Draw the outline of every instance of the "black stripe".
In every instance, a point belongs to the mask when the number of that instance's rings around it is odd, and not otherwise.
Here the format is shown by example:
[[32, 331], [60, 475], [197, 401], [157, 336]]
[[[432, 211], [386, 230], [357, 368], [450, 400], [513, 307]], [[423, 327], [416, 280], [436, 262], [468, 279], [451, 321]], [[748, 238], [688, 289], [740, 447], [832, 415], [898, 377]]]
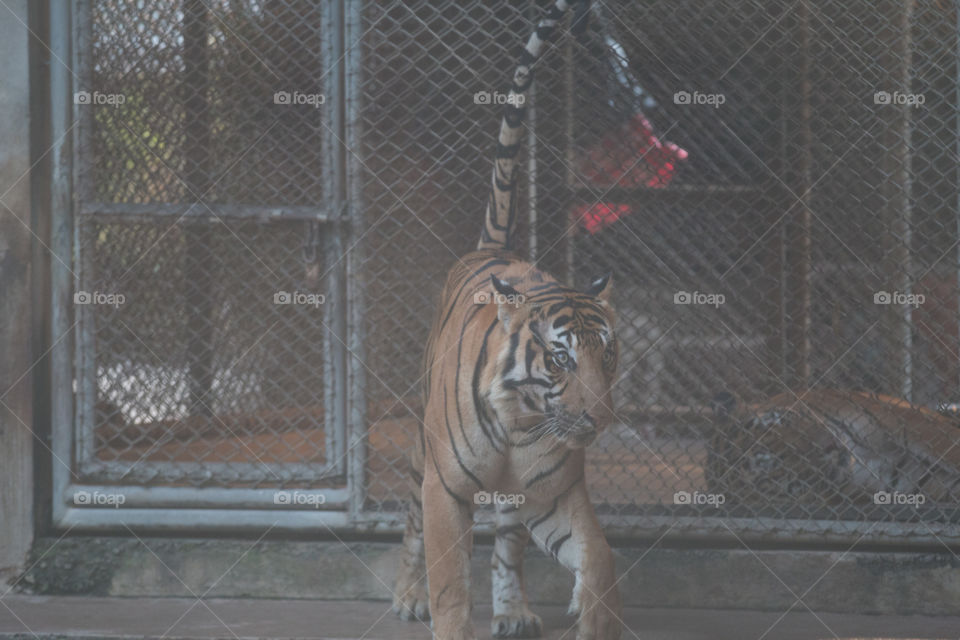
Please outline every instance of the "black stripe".
[[572, 532], [560, 538], [554, 542], [550, 549], [552, 556], [556, 559], [563, 544], [572, 537]]
[[481, 430], [494, 447], [498, 453], [502, 453], [502, 450], [492, 435], [491, 431], [488, 427], [488, 421], [483, 403], [480, 396], [480, 379], [483, 367], [486, 363], [488, 339], [492, 332], [497, 325], [499, 320], [495, 317], [485, 333], [481, 346], [480, 352], [476, 360], [471, 386], [475, 412], [476, 413]]
[[437, 333], [438, 336], [445, 327], [455, 308], [457, 308], [459, 299], [469, 282], [490, 268], [494, 266], [511, 264], [511, 261], [500, 258], [493, 258], [485, 263], [477, 269], [462, 282], [456, 294], [451, 300], [450, 305]]
[[529, 489], [535, 483], [551, 475], [561, 469], [574, 450], [568, 449], [566, 452], [556, 464], [549, 468], [537, 474], [536, 476], [526, 483], [525, 487]]
[[464, 472], [478, 487], [482, 489], [483, 484], [469, 469], [464, 462], [457, 447], [450, 425], [449, 418], [449, 413], [447, 405], [447, 394], [446, 387], [444, 387], [444, 399], [443, 406], [446, 426], [452, 450], [459, 465]]
[[[447, 591], [451, 585], [448, 584], [441, 589], [436, 598], [436, 606], [438, 610], [440, 608], [441, 600], [443, 596]], [[433, 613], [435, 617], [439, 611], [437, 613]]]
[[465, 424], [461, 408], [460, 399], [460, 375], [463, 358], [462, 353], [466, 329], [479, 312], [484, 308], [484, 305], [474, 305], [474, 308], [461, 326], [460, 337], [458, 344], [457, 362], [454, 379], [455, 399], [455, 407], [460, 430], [468, 449], [472, 455], [476, 455], [473, 446], [465, 431]]
[[498, 526], [496, 530], [496, 536], [501, 537], [505, 537], [516, 534], [517, 532], [521, 532], [526, 527], [522, 522], [518, 522], [507, 525]]
[[554, 501], [550, 510], [544, 515], [540, 518], [533, 522], [532, 524], [528, 525], [528, 529], [532, 531], [541, 524], [547, 520], [555, 514], [557, 510], [559, 502], [559, 498], [554, 500]]
[[469, 510], [470, 508], [470, 502], [460, 497], [448, 487], [443, 477], [436, 459], [432, 444], [431, 442], [429, 447], [432, 460], [439, 480], [445, 491], [459, 504]]
[[558, 21], [563, 17], [563, 11], [555, 4], [548, 9], [546, 15], [546, 19]]
[[504, 145], [498, 142], [497, 146], [496, 155], [497, 158], [508, 158], [512, 159], [516, 157], [521, 146], [519, 141], [510, 145]]
[[529, 339], [526, 344], [526, 348], [525, 365], [527, 374], [529, 375], [531, 371], [533, 362], [536, 356], [536, 353], [532, 347], [533, 341]]
[[410, 476], [414, 481], [416, 485], [421, 486], [423, 482], [423, 478], [422, 474], [415, 469], [411, 467], [410, 470]]
[[520, 335], [520, 331], [518, 330], [510, 334], [508, 353], [503, 372], [504, 375], [509, 374], [516, 367], [516, 353], [518, 349]]
[[500, 556], [498, 552], [495, 552], [494, 555], [498, 562], [498, 568], [502, 567], [514, 572], [518, 571], [521, 563], [513, 564], [507, 562]]
[[523, 385], [534, 385], [544, 387], [552, 387], [553, 383], [551, 380], [538, 378], [531, 376], [527, 376], [526, 378], [518, 380], [505, 380], [503, 384], [504, 388], [507, 389], [514, 390]]
[[509, 128], [517, 128], [521, 125], [525, 118], [527, 107], [509, 104], [504, 104], [503, 118]]
[[552, 39], [554, 33], [556, 28], [555, 26], [549, 26], [543, 25], [537, 27], [536, 31], [537, 35], [542, 41], [546, 42]]

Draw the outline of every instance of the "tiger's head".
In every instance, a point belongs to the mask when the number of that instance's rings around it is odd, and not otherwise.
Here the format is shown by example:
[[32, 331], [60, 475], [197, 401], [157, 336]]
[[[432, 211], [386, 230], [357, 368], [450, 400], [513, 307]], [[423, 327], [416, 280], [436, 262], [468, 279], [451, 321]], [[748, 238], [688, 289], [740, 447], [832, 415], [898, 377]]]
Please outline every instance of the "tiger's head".
[[491, 275], [493, 286], [497, 293], [498, 318], [503, 341], [497, 362], [497, 374], [492, 395], [499, 414], [510, 416], [513, 430], [522, 432], [521, 442], [533, 442], [549, 436], [571, 449], [585, 448], [613, 418], [611, 390], [618, 362], [618, 348], [615, 336], [615, 314], [610, 304], [611, 278], [608, 274], [593, 280], [584, 293], [551, 282], [530, 287], [524, 295], [504, 280]]

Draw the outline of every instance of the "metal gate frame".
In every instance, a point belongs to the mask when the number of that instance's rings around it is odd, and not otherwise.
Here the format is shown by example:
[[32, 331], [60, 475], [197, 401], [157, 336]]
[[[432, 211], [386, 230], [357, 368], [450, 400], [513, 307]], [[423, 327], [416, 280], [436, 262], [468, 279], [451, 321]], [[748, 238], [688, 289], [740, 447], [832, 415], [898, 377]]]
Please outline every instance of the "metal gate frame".
[[[91, 112], [73, 103], [77, 76], [64, 64], [51, 64], [50, 73], [51, 185], [51, 249], [54, 255], [70, 256], [77, 278], [69, 266], [54, 260], [51, 269], [51, 413], [53, 496], [53, 523], [56, 528], [101, 531], [135, 527], [156, 530], [306, 530], [351, 528], [363, 504], [366, 437], [362, 337], [355, 328], [362, 326], [362, 292], [346, 274], [359, 267], [357, 250], [346, 253], [347, 261], [329, 258], [330, 303], [325, 310], [325, 323], [334, 330], [325, 334], [324, 382], [325, 434], [332, 461], [314, 474], [345, 477], [346, 486], [314, 492], [324, 494], [324, 510], [277, 509], [273, 502], [276, 489], [164, 487], [83, 483], [82, 474], [94, 470], [121, 478], [123, 464], [99, 462], [89, 457], [96, 389], [96, 375], [89, 309], [72, 303], [86, 257], [80, 253], [80, 219], [142, 220], [154, 214], [179, 215], [195, 204], [133, 204], [94, 203], [85, 197], [79, 169]], [[324, 94], [337, 97], [321, 140], [325, 192], [334, 196], [325, 208], [260, 206], [208, 206], [216, 219], [258, 218], [273, 221], [312, 221], [324, 227], [325, 256], [343, 256], [349, 239], [358, 235], [360, 207], [346, 205], [358, 192], [347, 175], [356, 164], [344, 147], [354, 148], [357, 136], [348, 113], [356, 103], [357, 77], [347, 68], [359, 68], [359, 52], [347, 49], [344, 42], [357, 40], [360, 6], [340, 0], [322, 4], [323, 32], [335, 35], [323, 42]], [[79, 81], [87, 79], [84, 56], [89, 33], [89, 0], [50, 3], [49, 32], [51, 56], [80, 71]], [[124, 494], [124, 507], [77, 505], [74, 496], [79, 491]]]

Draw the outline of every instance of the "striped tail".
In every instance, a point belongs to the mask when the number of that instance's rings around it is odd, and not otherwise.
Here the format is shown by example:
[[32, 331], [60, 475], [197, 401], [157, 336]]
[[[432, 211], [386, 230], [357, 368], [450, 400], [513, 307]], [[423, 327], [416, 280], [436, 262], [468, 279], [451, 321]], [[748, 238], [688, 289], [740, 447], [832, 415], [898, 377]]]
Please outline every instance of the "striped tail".
[[[486, 210], [484, 226], [477, 249], [511, 249], [516, 225], [518, 154], [520, 146], [522, 127], [526, 114], [526, 109], [534, 74], [531, 68], [541, 54], [545, 43], [553, 37], [555, 30], [571, 3], [566, 0], [556, 0], [530, 37], [521, 55], [513, 77], [513, 82], [503, 112]], [[582, 32], [586, 25], [586, 8], [589, 0], [580, 0], [574, 30]]]

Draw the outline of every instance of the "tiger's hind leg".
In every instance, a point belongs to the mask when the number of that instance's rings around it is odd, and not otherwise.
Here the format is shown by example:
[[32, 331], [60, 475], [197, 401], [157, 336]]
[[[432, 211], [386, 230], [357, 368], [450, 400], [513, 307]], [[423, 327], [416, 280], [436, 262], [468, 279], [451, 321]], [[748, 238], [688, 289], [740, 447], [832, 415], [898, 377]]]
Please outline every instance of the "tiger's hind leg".
[[424, 456], [421, 441], [411, 450], [408, 486], [410, 499], [400, 565], [394, 588], [393, 610], [403, 620], [426, 620], [430, 618], [423, 532], [422, 489]]
[[509, 505], [498, 505], [496, 535], [492, 563], [492, 590], [494, 614], [491, 625], [491, 633], [496, 638], [535, 638], [541, 636], [542, 624], [541, 618], [529, 610], [523, 578], [523, 552], [529, 540], [530, 534], [522, 520], [517, 507]]

